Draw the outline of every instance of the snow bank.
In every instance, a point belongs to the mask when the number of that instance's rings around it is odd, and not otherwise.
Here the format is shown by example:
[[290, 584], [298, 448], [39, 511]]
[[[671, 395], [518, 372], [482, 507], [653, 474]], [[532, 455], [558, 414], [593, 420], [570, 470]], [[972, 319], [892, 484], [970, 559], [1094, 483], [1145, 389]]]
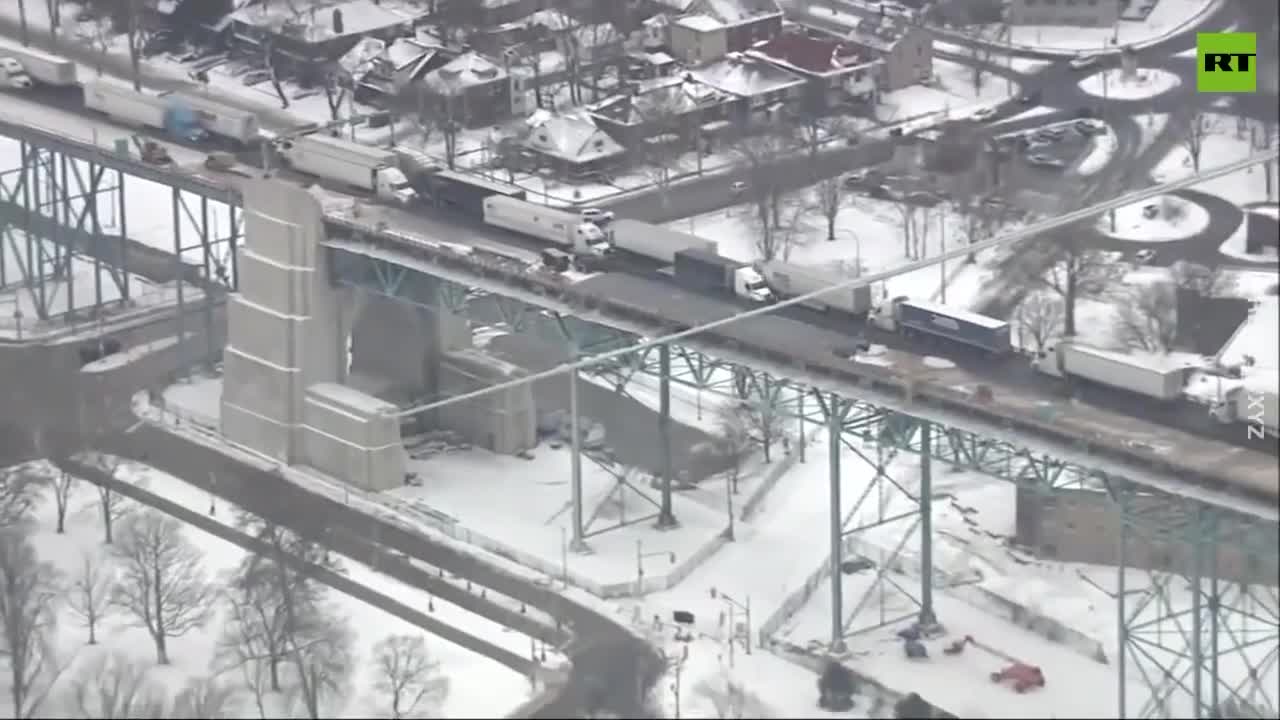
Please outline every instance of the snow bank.
[[1118, 140], [1111, 128], [1107, 127], [1106, 132], [1092, 137], [1090, 143], [1090, 151], [1080, 162], [1075, 171], [1079, 176], [1090, 176], [1106, 168], [1118, 149]]
[[1117, 208], [1115, 212], [1116, 223], [1113, 231], [1109, 214], [1105, 213], [1097, 219], [1097, 229], [1107, 236], [1123, 240], [1151, 243], [1181, 241], [1195, 236], [1206, 229], [1209, 223], [1209, 213], [1203, 207], [1173, 195], [1166, 195], [1146, 201]]
[[1132, 76], [1128, 76], [1120, 69], [1110, 69], [1084, 78], [1078, 85], [1083, 92], [1093, 96], [1116, 100], [1135, 100], [1152, 98], [1161, 95], [1178, 87], [1181, 81], [1177, 75], [1161, 69], [1140, 69]]

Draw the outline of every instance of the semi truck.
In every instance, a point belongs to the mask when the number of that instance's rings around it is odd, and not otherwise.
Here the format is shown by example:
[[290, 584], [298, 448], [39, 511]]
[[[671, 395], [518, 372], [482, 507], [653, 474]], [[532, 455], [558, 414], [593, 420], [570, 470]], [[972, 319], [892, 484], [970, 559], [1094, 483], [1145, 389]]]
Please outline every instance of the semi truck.
[[492, 195], [483, 199], [484, 223], [549, 242], [571, 250], [576, 254], [602, 256], [610, 252], [612, 248], [608, 238], [599, 227], [592, 223], [586, 222], [578, 214], [539, 205], [503, 195]]
[[1274, 387], [1261, 388], [1245, 383], [1224, 391], [1219, 398], [1210, 405], [1210, 412], [1221, 423], [1242, 423], [1249, 426], [1250, 439], [1261, 439], [1265, 436], [1280, 437], [1280, 396]]
[[1189, 367], [1162, 362], [1159, 358], [1150, 358], [1096, 348], [1069, 340], [1059, 340], [1046, 346], [1033, 360], [1033, 366], [1037, 371], [1056, 377], [1081, 379], [1163, 401], [1173, 401], [1183, 396]]
[[401, 204], [409, 204], [416, 195], [398, 165], [398, 158], [393, 151], [368, 146], [319, 133], [285, 139], [277, 143], [278, 152], [289, 166], [301, 172], [362, 190], [381, 200]]
[[244, 146], [258, 140], [260, 128], [257, 115], [251, 112], [227, 106], [217, 102], [198, 93], [185, 93], [172, 95], [176, 101], [186, 105], [193, 111], [199, 124], [212, 134], [231, 139]]
[[126, 124], [163, 130], [173, 137], [190, 142], [201, 142], [208, 135], [195, 113], [177, 97], [152, 95], [136, 92], [130, 87], [99, 80], [84, 84], [84, 100], [86, 108], [102, 113]]
[[614, 247], [668, 265], [674, 264], [677, 252], [690, 249], [697, 249], [712, 253], [716, 253], [717, 247], [715, 242], [689, 234], [634, 220], [624, 218], [615, 220], [608, 226]]
[[931, 302], [914, 300], [904, 297], [897, 297], [878, 306], [870, 315], [872, 324], [884, 330], [907, 335], [920, 334], [969, 346], [994, 354], [1005, 354], [1011, 349], [1009, 323], [997, 319]]
[[7, 89], [26, 89], [32, 87], [32, 80], [23, 65], [16, 59], [9, 57], [0, 57], [0, 88]]
[[[848, 279], [816, 269], [801, 267], [776, 260], [763, 262], [760, 269], [767, 283], [780, 297], [796, 297], [835, 285]], [[869, 285], [829, 292], [803, 303], [819, 311], [832, 310], [860, 316], [870, 311], [872, 303], [872, 291]]]
[[674, 252], [673, 274], [677, 282], [697, 290], [730, 294], [758, 303], [773, 302], [774, 296], [761, 274], [748, 263], [727, 258], [713, 251], [700, 248], [691, 248]]
[[78, 84], [76, 65], [72, 60], [46, 54], [28, 47], [14, 47], [6, 43], [0, 46], [0, 57], [11, 58], [22, 66], [31, 79], [42, 84], [59, 87], [71, 87]]
[[524, 190], [516, 186], [448, 169], [433, 171], [414, 176], [414, 186], [420, 194], [439, 205], [448, 206], [478, 219], [483, 219], [485, 214], [484, 200], [494, 195], [518, 200], [526, 200], [526, 194]]

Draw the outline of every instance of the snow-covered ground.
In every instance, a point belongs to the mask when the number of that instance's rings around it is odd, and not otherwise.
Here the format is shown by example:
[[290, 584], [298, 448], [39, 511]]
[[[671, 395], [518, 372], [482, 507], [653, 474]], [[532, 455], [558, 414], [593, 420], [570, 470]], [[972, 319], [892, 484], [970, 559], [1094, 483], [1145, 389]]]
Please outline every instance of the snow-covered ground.
[[[1189, 135], [1160, 162], [1152, 173], [1152, 180], [1158, 183], [1168, 182], [1193, 174], [1195, 166], [1190, 150], [1198, 147], [1202, 167], [1211, 167], [1247, 158], [1258, 148], [1268, 146], [1267, 134], [1274, 130], [1263, 124], [1220, 113], [1205, 113], [1193, 119], [1199, 126], [1195, 139]], [[1274, 201], [1280, 186], [1280, 164], [1268, 162], [1196, 185], [1193, 189], [1217, 195], [1239, 205]], [[1270, 170], [1271, 182], [1267, 183], [1266, 172]], [[1270, 142], [1272, 148], [1277, 139], [1272, 138]]]
[[1086, 177], [1102, 171], [1111, 161], [1118, 149], [1118, 142], [1117, 137], [1111, 128], [1107, 127], [1105, 132], [1091, 137], [1089, 151], [1074, 169], [1075, 174]]
[[[1250, 364], [1260, 373], [1270, 373], [1274, 376], [1280, 365], [1280, 298], [1269, 296], [1260, 299], [1254, 307], [1247, 321], [1223, 349], [1218, 358], [1220, 365], [1229, 366]], [[1247, 363], [1246, 358], [1253, 358], [1253, 363]]]
[[934, 59], [934, 79], [928, 84], [917, 85], [882, 94], [876, 116], [885, 122], [926, 113], [940, 113], [945, 117], [965, 116], [980, 107], [988, 106], [1014, 96], [1019, 92], [1019, 84], [990, 74], [983, 74], [978, 82], [974, 70], [956, 62]]
[[1115, 210], [1115, 225], [1113, 230], [1109, 214], [1105, 214], [1096, 221], [1098, 231], [1111, 237], [1124, 240], [1152, 243], [1179, 241], [1192, 237], [1203, 231], [1209, 225], [1209, 215], [1207, 210], [1197, 204], [1174, 195], [1166, 195], [1146, 201], [1120, 207]]
[[1140, 142], [1134, 153], [1135, 157], [1142, 156], [1161, 134], [1169, 121], [1168, 113], [1147, 113], [1136, 118], [1140, 131]]
[[[86, 645], [88, 631], [72, 608], [81, 604], [85, 562], [97, 568], [102, 583], [112, 582], [121, 592], [133, 589], [125, 574], [129, 564], [121, 555], [131, 518], [145, 516], [146, 510], [130, 501], [115, 500], [115, 508], [125, 516], [114, 523], [115, 546], [104, 545], [100, 497], [94, 485], [73, 479], [69, 489], [66, 533], [56, 534], [54, 492], [49, 489], [36, 511], [32, 543], [40, 559], [59, 571], [68, 589], [55, 595], [57, 624], [50, 667], [65, 666], [39, 715], [134, 716], [137, 712], [102, 705], [123, 700], [109, 698], [104, 693], [130, 672], [144, 690], [135, 700], [154, 693], [168, 704], [193, 683], [215, 682], [230, 696], [221, 716], [246, 716], [254, 713], [255, 696], [240, 669], [225, 666], [226, 654], [218, 655], [229, 619], [228, 601], [218, 589], [246, 555], [239, 547], [175, 520], [181, 544], [197, 555], [192, 571], [208, 597], [208, 613], [186, 633], [168, 640], [169, 665], [157, 664], [155, 644], [124, 608], [109, 605], [96, 626], [97, 645]], [[390, 614], [334, 591], [327, 592], [334, 618], [352, 632], [351, 657], [334, 690], [323, 699], [323, 713], [333, 717], [378, 717], [388, 712], [388, 696], [376, 689], [379, 673], [375, 644], [394, 634], [425, 638], [428, 657], [437, 664], [444, 691], [419, 706], [446, 717], [497, 717], [509, 712], [530, 695], [530, 681], [500, 664], [436, 638]], [[120, 477], [193, 508], [208, 506], [207, 495], [162, 474], [131, 469]], [[301, 712], [291, 669], [282, 669], [282, 692], [265, 692], [263, 712], [269, 715]], [[373, 585], [381, 576], [355, 563], [343, 562], [347, 577], [412, 606], [408, 588]], [[24, 470], [52, 478], [57, 472], [44, 463], [33, 463]], [[216, 510], [226, 523], [236, 516], [236, 508], [223, 505]]]
[[1173, 73], [1160, 69], [1145, 69], [1139, 68], [1131, 76], [1120, 69], [1110, 69], [1088, 76], [1079, 82], [1079, 88], [1085, 93], [1099, 97], [1118, 100], [1133, 100], [1153, 98], [1176, 88], [1180, 85], [1180, 78]]
[[1142, 21], [1121, 20], [1116, 26], [1098, 28], [1073, 26], [1027, 25], [1009, 25], [1009, 42], [1014, 45], [1032, 48], [1043, 51], [1061, 51], [1066, 53], [1098, 51], [1133, 45], [1142, 45], [1152, 43], [1190, 26], [1200, 17], [1217, 5], [1218, 0], [1159, 0], [1148, 17]]

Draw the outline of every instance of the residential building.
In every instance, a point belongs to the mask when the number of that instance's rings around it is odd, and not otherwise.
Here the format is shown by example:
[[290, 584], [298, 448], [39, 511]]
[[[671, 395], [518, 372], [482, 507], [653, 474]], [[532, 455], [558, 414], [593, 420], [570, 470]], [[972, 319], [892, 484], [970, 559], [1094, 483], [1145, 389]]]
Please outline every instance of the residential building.
[[1119, 21], [1121, 13], [1128, 0], [1008, 0], [1005, 12], [1006, 21], [1011, 24], [1053, 25], [1091, 27], [1112, 27]]
[[619, 162], [627, 153], [626, 149], [598, 127], [590, 116], [582, 112], [558, 114], [545, 110], [537, 110], [526, 121], [528, 132], [522, 142], [524, 149], [540, 157], [558, 171], [572, 175], [581, 176], [600, 171], [612, 164]]
[[688, 63], [708, 62], [716, 60], [728, 53], [745, 51], [758, 42], [770, 39], [781, 31], [783, 16], [775, 0], [649, 0], [657, 7], [664, 7], [683, 16], [673, 21], [669, 29], [671, 50], [675, 56]]
[[625, 92], [590, 106], [588, 110], [598, 126], [624, 145], [631, 148], [639, 147], [652, 137], [674, 135], [691, 142], [694, 137], [710, 138], [731, 126], [732, 112], [738, 98], [699, 82], [690, 73], [635, 83]]
[[863, 103], [875, 100], [880, 60], [863, 47], [829, 38], [811, 36], [798, 30], [786, 30], [778, 36], [756, 46], [746, 55], [771, 63], [806, 79], [805, 102], [808, 111], [818, 113], [852, 103]]
[[623, 45], [624, 37], [611, 23], [584, 23], [573, 17], [560, 12], [540, 11], [531, 15], [523, 21], [531, 28], [543, 30], [540, 34], [548, 39], [551, 45], [562, 57], [576, 61], [580, 67], [588, 67], [616, 60], [624, 51]]
[[636, 81], [650, 80], [672, 76], [679, 68], [677, 61], [664, 51], [639, 51], [626, 54], [624, 75], [627, 80]]
[[512, 104], [512, 84], [510, 75], [498, 64], [474, 52], [468, 52], [425, 74], [422, 81], [427, 100], [433, 108], [436, 116], [443, 122], [453, 122], [469, 128], [495, 124], [510, 116]]
[[389, 41], [414, 34], [414, 26], [426, 16], [420, 7], [395, 0], [344, 0], [330, 3], [319, 2], [302, 13], [296, 12], [286, 3], [258, 3], [245, 6], [228, 15], [229, 33], [228, 44], [237, 52], [257, 56], [270, 51], [276, 70], [299, 76], [303, 81], [318, 79], [331, 63], [348, 52], [363, 38], [370, 37]]
[[[385, 45], [380, 55], [373, 59], [366, 71], [361, 75], [353, 74], [357, 101], [364, 102], [376, 98], [384, 98], [397, 95], [411, 87], [418, 86], [426, 74], [447, 63], [460, 55], [460, 51], [447, 48], [432, 39], [401, 38]], [[359, 43], [344, 59], [361, 50]], [[353, 64], [349, 61], [339, 60], [346, 68]]]
[[805, 78], [769, 62], [735, 53], [717, 62], [693, 69], [688, 73], [694, 80], [738, 99], [733, 117], [737, 122], [748, 125], [772, 122], [777, 118], [788, 105], [794, 106], [803, 98], [806, 84]]
[[880, 90], [885, 91], [898, 90], [928, 80], [933, 73], [933, 48], [932, 37], [927, 28], [885, 15], [862, 18], [848, 35], [847, 40], [866, 49], [880, 61]]
[[542, 4], [540, 0], [434, 0], [432, 18], [448, 30], [489, 27], [518, 20], [539, 9]]

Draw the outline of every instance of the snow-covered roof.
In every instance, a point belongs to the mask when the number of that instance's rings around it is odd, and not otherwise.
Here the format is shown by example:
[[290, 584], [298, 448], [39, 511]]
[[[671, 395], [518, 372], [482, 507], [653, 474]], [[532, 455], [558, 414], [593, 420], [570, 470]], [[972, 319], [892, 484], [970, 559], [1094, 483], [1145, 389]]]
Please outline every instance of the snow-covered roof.
[[359, 78], [372, 69], [377, 61], [385, 56], [387, 48], [385, 41], [375, 38], [362, 38], [348, 52], [338, 59], [338, 64], [351, 78]]
[[763, 16], [779, 14], [780, 10], [774, 0], [695, 0], [692, 9], [710, 16], [727, 24], [734, 24]]
[[814, 74], [835, 73], [870, 63], [874, 60], [866, 51], [852, 44], [824, 38], [813, 38], [804, 33], [791, 31], [755, 45], [748, 54], [780, 65], [789, 70], [797, 70]]
[[384, 58], [391, 67], [397, 71], [406, 70], [417, 64], [430, 58], [436, 54], [443, 51], [442, 47], [429, 44], [420, 40], [405, 38], [399, 38], [386, 47]]
[[681, 16], [674, 21], [674, 25], [688, 29], [695, 32], [712, 32], [725, 28], [724, 23], [708, 15], [698, 14]]
[[468, 52], [454, 59], [424, 76], [424, 82], [428, 88], [443, 92], [453, 91], [463, 87], [489, 84], [506, 78], [507, 74], [502, 67], [475, 52]]
[[910, 31], [911, 27], [890, 16], [882, 16], [873, 18], [865, 17], [858, 19], [846, 37], [850, 40], [859, 44], [880, 52], [888, 52]]
[[[412, 22], [424, 15], [423, 9], [392, 0], [344, 0], [340, 2], [318, 1], [295, 12], [296, 4], [274, 2], [245, 5], [228, 16], [237, 22], [256, 27], [267, 28], [274, 32], [296, 36], [310, 42], [318, 42], [338, 37], [363, 34]], [[335, 32], [333, 26], [333, 10], [341, 10], [343, 28], [341, 33]]]
[[596, 126], [594, 122], [587, 114], [580, 112], [557, 114], [544, 110], [539, 110], [531, 115], [526, 122], [531, 130], [523, 142], [526, 147], [546, 155], [579, 164], [617, 156], [625, 153], [625, 149]]
[[732, 96], [687, 76], [673, 76], [654, 79], [638, 84], [633, 94], [616, 96], [589, 107], [591, 112], [615, 122], [627, 124], [640, 124], [657, 121], [666, 117], [683, 115], [730, 100]]
[[741, 97], [752, 97], [796, 86], [805, 82], [803, 77], [764, 61], [740, 55], [735, 53], [719, 61], [691, 70], [689, 74], [696, 80], [720, 91]]

